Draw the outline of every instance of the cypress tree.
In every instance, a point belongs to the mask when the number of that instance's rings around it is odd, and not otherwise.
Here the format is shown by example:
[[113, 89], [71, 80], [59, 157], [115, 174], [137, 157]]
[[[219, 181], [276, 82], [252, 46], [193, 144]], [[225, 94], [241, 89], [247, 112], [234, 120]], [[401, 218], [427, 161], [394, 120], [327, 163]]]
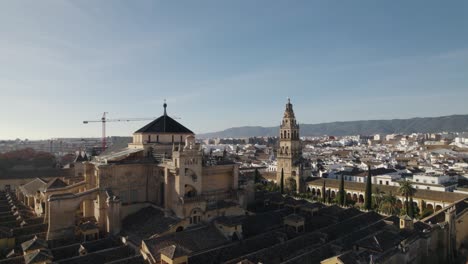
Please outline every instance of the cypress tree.
[[371, 167], [372, 166], [368, 165], [368, 175], [366, 183], [365, 198], [365, 203], [364, 208], [367, 210], [371, 210], [372, 208], [372, 201], [371, 203], [372, 196], [372, 192], [371, 173]]
[[260, 182], [260, 177], [258, 169], [256, 167], [254, 177], [255, 184], [256, 183]]
[[345, 200], [346, 194], [345, 196], [344, 181], [344, 177], [345, 176], [341, 175], [340, 187], [339, 194], [339, 199], [338, 201], [341, 206], [344, 206], [345, 204]]
[[284, 169], [282, 168], [281, 172], [280, 187], [281, 194], [284, 194]]
[[322, 190], [322, 199], [324, 203], [326, 200], [326, 190], [325, 181], [324, 179]]

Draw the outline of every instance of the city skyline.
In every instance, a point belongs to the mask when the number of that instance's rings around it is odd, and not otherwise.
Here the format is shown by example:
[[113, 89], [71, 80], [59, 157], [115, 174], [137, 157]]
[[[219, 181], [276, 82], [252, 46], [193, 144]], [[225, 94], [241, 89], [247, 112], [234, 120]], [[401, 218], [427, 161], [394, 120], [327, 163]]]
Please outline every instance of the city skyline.
[[[163, 100], [167, 98], [169, 115], [181, 116], [180, 122], [198, 133], [218, 131], [237, 126], [276, 126], [287, 96], [292, 98], [299, 122], [308, 124], [327, 122], [440, 116], [456, 114], [468, 114], [465, 100], [468, 96], [468, 35], [466, 31], [468, 20], [463, 11], [468, 9], [468, 3], [461, 1], [446, 3], [428, 1], [375, 3], [367, 0], [359, 4], [330, 1], [309, 3], [304, 1], [291, 4], [266, 2], [220, 3], [212, 1], [185, 3], [183, 8], [175, 3], [145, 1], [130, 4], [123, 1], [81, 2], [64, 1], [56, 2], [13, 1], [0, 3], [0, 30], [3, 35], [0, 41], [0, 87], [3, 101], [0, 105], [0, 120], [7, 125], [0, 132], [0, 139], [71, 137], [100, 137], [100, 124], [82, 125], [83, 120], [98, 120], [104, 111], [109, 112], [109, 118], [158, 117], [163, 113]], [[150, 121], [126, 123], [113, 123], [108, 126], [108, 135], [127, 136]]]

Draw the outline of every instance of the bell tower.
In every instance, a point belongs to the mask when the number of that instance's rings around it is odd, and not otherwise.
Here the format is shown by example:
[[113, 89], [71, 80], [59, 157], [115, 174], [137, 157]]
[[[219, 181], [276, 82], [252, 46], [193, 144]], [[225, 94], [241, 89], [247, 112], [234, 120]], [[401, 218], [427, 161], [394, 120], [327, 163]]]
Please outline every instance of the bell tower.
[[299, 126], [296, 121], [295, 115], [293, 110], [293, 106], [288, 98], [282, 122], [280, 126], [279, 144], [279, 148], [277, 151], [277, 183], [279, 184], [281, 180], [281, 172], [283, 171], [284, 175], [283, 179], [285, 188], [292, 187], [290, 182], [294, 179], [296, 191], [300, 191], [300, 175], [302, 174], [301, 167], [302, 148], [299, 136]]

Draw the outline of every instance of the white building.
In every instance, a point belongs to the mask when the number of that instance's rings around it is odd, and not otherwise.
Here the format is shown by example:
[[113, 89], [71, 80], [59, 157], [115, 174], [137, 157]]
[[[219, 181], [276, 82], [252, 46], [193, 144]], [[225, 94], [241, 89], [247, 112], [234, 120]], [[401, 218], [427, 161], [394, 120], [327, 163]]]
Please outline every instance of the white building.
[[266, 170], [268, 172], [276, 172], [277, 170], [277, 162], [275, 161], [270, 164], [268, 166]]
[[447, 175], [429, 174], [414, 174], [411, 180], [415, 188], [419, 189], [423, 189], [439, 191], [453, 191], [457, 186], [457, 177]]

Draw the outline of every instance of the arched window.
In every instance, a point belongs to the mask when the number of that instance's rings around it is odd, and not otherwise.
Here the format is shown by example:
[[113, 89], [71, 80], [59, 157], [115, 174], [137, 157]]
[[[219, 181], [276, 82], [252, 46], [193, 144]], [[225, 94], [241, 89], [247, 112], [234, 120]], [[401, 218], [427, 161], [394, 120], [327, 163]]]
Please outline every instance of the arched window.
[[198, 224], [200, 222], [201, 218], [201, 211], [202, 213], [201, 209], [197, 208], [196, 208], [192, 210], [190, 215], [192, 216], [189, 218], [190, 222], [190, 224]]
[[185, 197], [191, 198], [189, 197], [195, 197], [197, 195], [197, 191], [196, 190], [193, 186], [189, 185], [185, 185]]

